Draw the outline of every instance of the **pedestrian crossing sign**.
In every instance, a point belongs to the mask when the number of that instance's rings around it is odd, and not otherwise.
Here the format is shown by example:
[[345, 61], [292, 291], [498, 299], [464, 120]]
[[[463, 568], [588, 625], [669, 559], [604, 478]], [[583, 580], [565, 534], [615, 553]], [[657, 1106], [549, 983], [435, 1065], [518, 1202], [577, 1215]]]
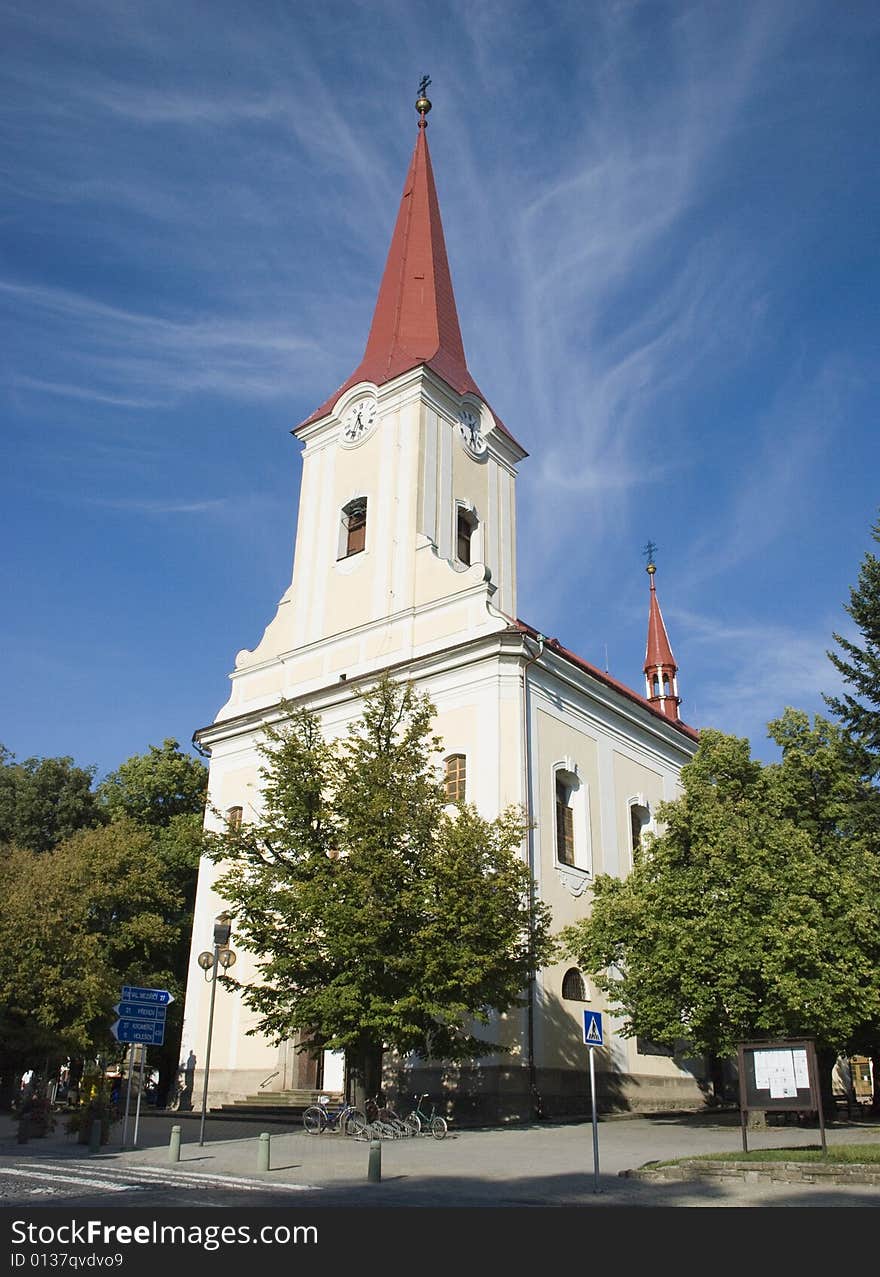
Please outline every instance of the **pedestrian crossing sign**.
[[601, 1013], [586, 1010], [582, 1013], [584, 1018], [583, 1039], [585, 1044], [591, 1047], [603, 1045], [603, 1036], [602, 1017]]

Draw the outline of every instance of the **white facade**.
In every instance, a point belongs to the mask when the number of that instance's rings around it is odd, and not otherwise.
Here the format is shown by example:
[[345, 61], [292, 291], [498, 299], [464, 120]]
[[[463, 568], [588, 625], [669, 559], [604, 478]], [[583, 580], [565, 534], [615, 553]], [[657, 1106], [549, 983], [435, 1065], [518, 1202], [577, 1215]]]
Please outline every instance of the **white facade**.
[[[375, 352], [385, 329], [399, 339], [398, 315], [406, 315], [417, 340], [421, 332], [411, 290], [396, 311], [392, 286], [423, 288], [427, 263], [437, 283], [432, 297], [446, 381], [426, 359], [381, 383], [351, 378], [332, 405], [295, 432], [305, 446], [293, 579], [256, 648], [237, 655], [228, 702], [196, 739], [210, 755], [209, 811], [241, 807], [244, 822], [260, 817], [259, 744], [265, 722], [276, 719], [282, 699], [307, 706], [320, 714], [327, 737], [338, 736], [360, 711], [356, 694], [385, 671], [412, 682], [434, 702], [444, 754], [465, 755], [467, 800], [489, 819], [513, 802], [526, 808], [533, 828], [522, 850], [557, 929], [585, 915], [596, 874], [629, 872], [634, 829], [650, 828], [658, 803], [676, 794], [679, 771], [697, 747], [693, 731], [666, 718], [642, 698], [516, 620], [516, 468], [526, 455], [481, 399], [465, 367], [425, 140], [419, 136], [366, 353]], [[459, 1111], [509, 1118], [532, 1115], [538, 1091], [545, 1112], [583, 1111], [588, 1093], [581, 1030], [584, 1007], [605, 1008], [587, 984], [587, 1002], [562, 995], [566, 964], [541, 971], [530, 1007], [503, 1015], [494, 1028], [510, 1051], [468, 1066], [423, 1065], [405, 1086], [451, 1097]], [[237, 997], [220, 990], [215, 1001], [210, 1102], [297, 1088], [305, 1077], [303, 1054], [247, 1034], [255, 1019]], [[603, 1091], [609, 1103], [687, 1102], [700, 1094], [692, 1074], [657, 1054], [639, 1054], [636, 1043], [621, 1038], [612, 1024], [602, 1062]], [[211, 942], [213, 920], [225, 905], [212, 888], [219, 871], [207, 861], [200, 872], [182, 1046], [204, 1059], [210, 989], [195, 959]], [[560, 861], [557, 781], [567, 814], [565, 864]], [[253, 968], [242, 953], [235, 973], [246, 982]]]

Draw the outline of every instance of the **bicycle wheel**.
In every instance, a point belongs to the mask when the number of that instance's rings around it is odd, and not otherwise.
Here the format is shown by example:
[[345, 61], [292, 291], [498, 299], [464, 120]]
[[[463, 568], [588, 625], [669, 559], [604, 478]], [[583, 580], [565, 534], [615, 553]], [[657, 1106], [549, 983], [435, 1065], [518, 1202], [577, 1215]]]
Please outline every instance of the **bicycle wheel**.
[[344, 1130], [345, 1135], [356, 1137], [361, 1135], [366, 1131], [367, 1123], [365, 1116], [357, 1110], [351, 1110], [348, 1114], [345, 1121]]
[[436, 1116], [432, 1118], [430, 1126], [432, 1136], [437, 1139], [441, 1139], [445, 1138], [448, 1130], [448, 1125], [445, 1119], [441, 1116]]
[[322, 1109], [317, 1106], [312, 1106], [306, 1110], [303, 1116], [303, 1123], [306, 1133], [312, 1135], [322, 1133], [327, 1123], [326, 1117]]
[[416, 1114], [411, 1114], [404, 1119], [404, 1125], [407, 1129], [408, 1136], [418, 1136], [421, 1132], [421, 1124], [420, 1120]]

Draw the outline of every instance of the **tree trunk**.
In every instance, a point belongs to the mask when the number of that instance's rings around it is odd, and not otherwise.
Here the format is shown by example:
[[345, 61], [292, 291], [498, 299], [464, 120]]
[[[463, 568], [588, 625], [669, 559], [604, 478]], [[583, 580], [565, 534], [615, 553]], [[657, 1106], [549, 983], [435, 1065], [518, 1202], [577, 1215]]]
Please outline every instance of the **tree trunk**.
[[359, 1052], [346, 1052], [347, 1100], [363, 1113], [366, 1100], [380, 1094], [382, 1087], [382, 1059], [383, 1051], [381, 1045], [370, 1044]]
[[708, 1057], [708, 1073], [712, 1088], [712, 1101], [717, 1104], [723, 1103], [725, 1096], [724, 1061], [716, 1054], [710, 1053]]

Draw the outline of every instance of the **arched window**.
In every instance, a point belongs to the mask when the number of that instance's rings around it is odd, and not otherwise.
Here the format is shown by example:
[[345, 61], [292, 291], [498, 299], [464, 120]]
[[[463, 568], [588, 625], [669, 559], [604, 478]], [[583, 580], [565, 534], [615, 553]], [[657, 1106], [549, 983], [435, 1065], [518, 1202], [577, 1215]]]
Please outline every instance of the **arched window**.
[[642, 846], [644, 832], [651, 825], [651, 815], [649, 807], [645, 801], [636, 799], [629, 803], [630, 821], [631, 850], [634, 852]]
[[592, 873], [592, 860], [588, 786], [581, 779], [576, 761], [571, 758], [565, 758], [554, 765], [553, 774], [555, 809], [555, 849], [557, 866], [581, 870], [587, 873]]
[[445, 789], [447, 801], [451, 803], [464, 802], [466, 794], [466, 756], [462, 754], [449, 755], [445, 760]]
[[558, 863], [574, 866], [575, 862], [574, 837], [574, 815], [571, 803], [572, 790], [563, 777], [557, 774], [556, 781], [556, 849]]
[[565, 973], [562, 983], [562, 996], [564, 1000], [583, 1001], [588, 1001], [585, 981], [580, 971], [576, 968], [571, 968]]
[[458, 561], [470, 567], [472, 560], [473, 537], [477, 527], [477, 519], [475, 513], [460, 504], [457, 508], [456, 541], [456, 553]]
[[339, 558], [344, 558], [364, 551], [365, 547], [367, 516], [367, 497], [357, 497], [348, 503], [342, 510], [342, 522], [340, 542]]
[[230, 832], [236, 832], [241, 829], [243, 814], [243, 808], [240, 806], [231, 806], [226, 813], [226, 819], [227, 827]]

